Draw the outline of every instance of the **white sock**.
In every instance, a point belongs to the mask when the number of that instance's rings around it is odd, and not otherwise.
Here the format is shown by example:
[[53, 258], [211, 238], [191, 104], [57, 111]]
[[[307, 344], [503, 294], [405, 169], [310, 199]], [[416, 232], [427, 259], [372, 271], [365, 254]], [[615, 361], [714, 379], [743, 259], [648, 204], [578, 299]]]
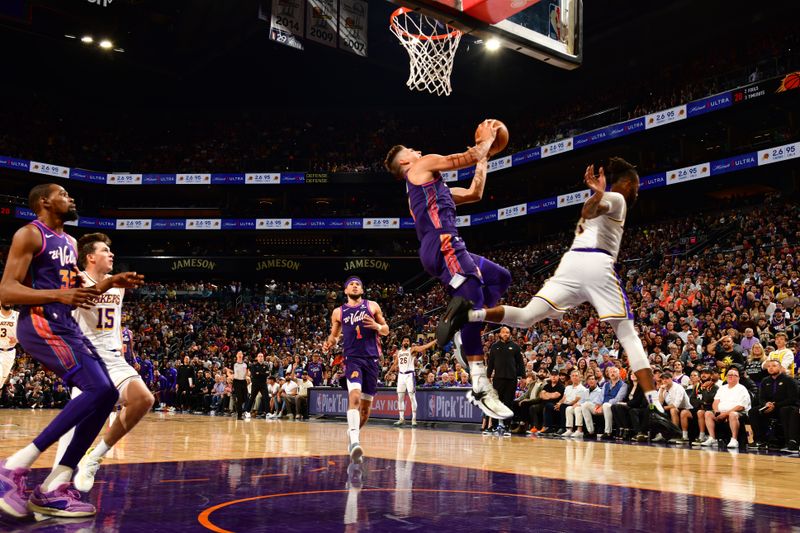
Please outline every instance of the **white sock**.
[[683, 439], [688, 439], [688, 431], [682, 431], [682, 435]]
[[63, 484], [70, 482], [73, 473], [73, 469], [69, 467], [61, 465], [56, 465], [42, 484], [43, 490], [46, 492], [51, 492]]
[[486, 315], [486, 309], [480, 309], [478, 310], [470, 310], [468, 313], [468, 320], [471, 322], [484, 322]]
[[472, 386], [473, 390], [479, 390], [486, 385], [485, 381], [488, 381], [486, 374], [486, 364], [482, 361], [470, 361], [469, 363]]
[[398, 402], [399, 420], [404, 420], [405, 404], [405, 393], [399, 393], [398, 396]]
[[32, 443], [11, 456], [6, 462], [5, 468], [9, 469], [24, 468], [30, 468], [42, 452]]
[[698, 441], [702, 441], [706, 439], [706, 437], [705, 433], [701, 432], [698, 436]]
[[645, 396], [649, 404], [654, 405], [658, 404], [659, 405], [660, 405], [660, 401], [658, 395], [658, 391], [653, 390], [655, 391], [651, 391], [645, 392]]
[[108, 452], [111, 448], [107, 444], [103, 438], [90, 454], [90, 457], [95, 460], [99, 460], [103, 458]]
[[348, 409], [347, 413], [347, 417], [349, 433], [350, 443], [353, 444], [359, 442], [360, 424], [360, 413], [358, 409]]

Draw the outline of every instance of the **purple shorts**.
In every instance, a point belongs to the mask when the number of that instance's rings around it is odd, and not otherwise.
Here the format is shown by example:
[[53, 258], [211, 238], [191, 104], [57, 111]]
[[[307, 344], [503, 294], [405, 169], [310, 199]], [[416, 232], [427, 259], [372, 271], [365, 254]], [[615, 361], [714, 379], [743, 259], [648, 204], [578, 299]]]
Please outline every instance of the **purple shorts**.
[[363, 394], [375, 396], [377, 389], [378, 378], [380, 370], [378, 359], [370, 357], [346, 357], [345, 362], [345, 376], [349, 384], [358, 384]]
[[94, 346], [83, 334], [69, 312], [48, 306], [41, 306], [23, 310], [20, 314], [17, 330], [17, 336], [22, 347], [45, 367], [54, 372], [69, 385], [71, 376], [81, 368], [86, 358], [100, 359]]
[[423, 267], [427, 273], [437, 278], [445, 285], [449, 285], [454, 276], [458, 275], [465, 276], [472, 276], [480, 280], [481, 274], [471, 255], [467, 250], [463, 240], [460, 236], [447, 233], [427, 235], [420, 244], [419, 255]]

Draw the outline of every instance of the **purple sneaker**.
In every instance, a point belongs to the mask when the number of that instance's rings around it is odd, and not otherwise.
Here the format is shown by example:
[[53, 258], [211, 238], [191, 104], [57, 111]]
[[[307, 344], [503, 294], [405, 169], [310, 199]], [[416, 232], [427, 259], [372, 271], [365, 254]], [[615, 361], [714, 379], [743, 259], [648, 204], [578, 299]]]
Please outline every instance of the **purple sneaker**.
[[70, 489], [68, 483], [64, 483], [54, 490], [49, 492], [43, 492], [41, 485], [37, 486], [34, 490], [28, 502], [28, 508], [34, 512], [49, 516], [64, 517], [71, 517], [75, 518], [92, 516], [96, 514], [96, 508], [90, 503], [81, 501], [80, 497], [80, 492], [74, 489]]
[[27, 476], [31, 470], [25, 468], [9, 469], [5, 468], [6, 460], [0, 462], [0, 509], [7, 514], [19, 518], [29, 517], [31, 513], [27, 506], [28, 499], [25, 493]]

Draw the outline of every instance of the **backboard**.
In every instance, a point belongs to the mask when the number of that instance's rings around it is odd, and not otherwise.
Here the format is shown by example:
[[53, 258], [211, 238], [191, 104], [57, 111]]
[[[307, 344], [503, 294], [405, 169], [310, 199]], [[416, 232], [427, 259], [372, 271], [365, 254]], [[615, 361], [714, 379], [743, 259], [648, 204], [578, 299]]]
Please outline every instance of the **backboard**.
[[573, 69], [581, 65], [582, 57], [582, 0], [391, 0], [396, 4], [408, 7], [423, 14], [433, 17], [460, 30], [476, 39], [484, 41], [495, 39], [504, 47], [543, 61], [563, 69]]

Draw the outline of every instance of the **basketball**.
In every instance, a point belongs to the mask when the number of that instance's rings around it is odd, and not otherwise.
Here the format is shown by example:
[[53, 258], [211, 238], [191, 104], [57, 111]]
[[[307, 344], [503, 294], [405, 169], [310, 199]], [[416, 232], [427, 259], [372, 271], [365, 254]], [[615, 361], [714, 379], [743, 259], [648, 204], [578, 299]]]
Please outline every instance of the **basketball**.
[[789, 74], [783, 79], [781, 84], [777, 92], [782, 92], [788, 90], [797, 89], [800, 85], [800, 72], [794, 72]]
[[[507, 128], [504, 123], [496, 119], [489, 119], [499, 124], [500, 128], [498, 129], [496, 137], [489, 151], [489, 156], [492, 156], [504, 150], [508, 144], [509, 140], [509, 133]], [[476, 128], [475, 137], [477, 142], [480, 125], [477, 130]]]

